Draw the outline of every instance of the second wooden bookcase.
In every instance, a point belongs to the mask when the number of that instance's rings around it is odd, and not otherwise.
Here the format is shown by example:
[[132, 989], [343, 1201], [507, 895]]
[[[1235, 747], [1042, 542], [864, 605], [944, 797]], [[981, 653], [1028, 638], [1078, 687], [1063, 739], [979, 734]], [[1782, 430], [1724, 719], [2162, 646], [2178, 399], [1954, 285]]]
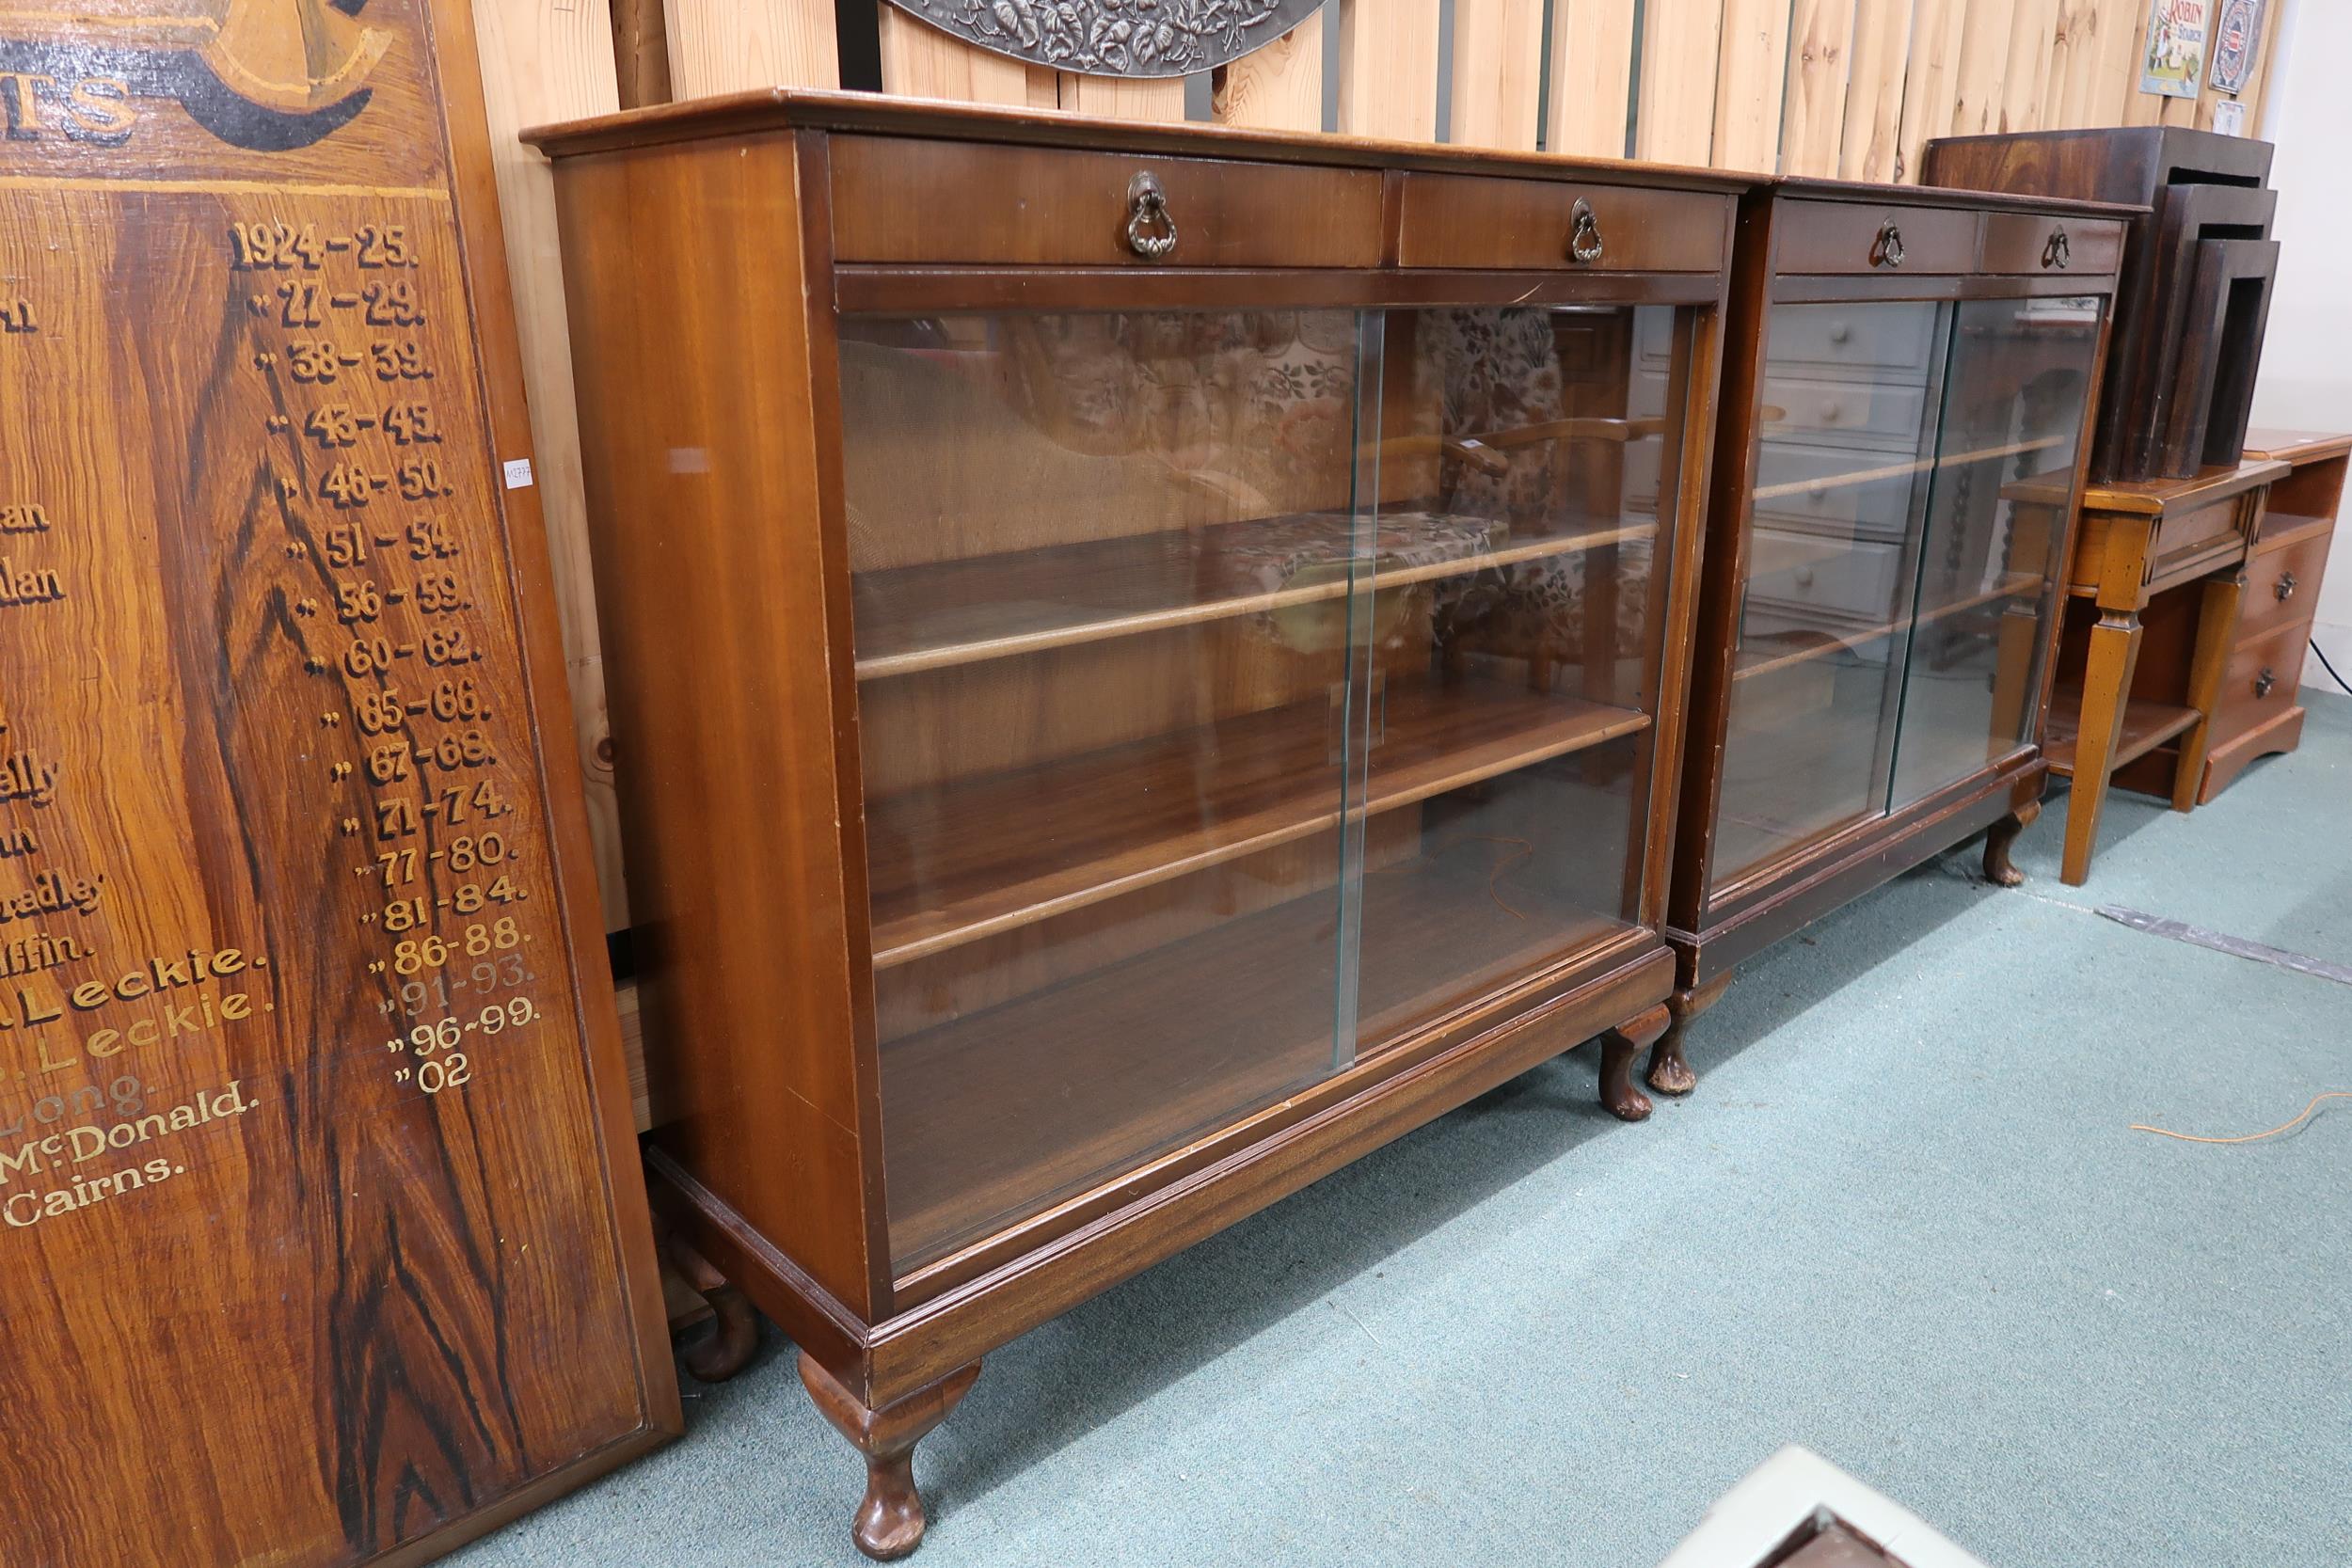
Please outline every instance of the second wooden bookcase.
[[1737, 965], [1766, 945], [1932, 854], [1993, 826], [1987, 873], [2008, 881], [2007, 839], [2037, 811], [2045, 775], [2040, 751], [2067, 540], [2046, 508], [2018, 508], [2015, 486], [2052, 478], [2078, 496], [2128, 208], [1789, 179], [1753, 189], [1740, 205], [1668, 934], [1678, 958], [1676, 1024], [1652, 1052], [1650, 1085], [1676, 1094], [1693, 1086], [1679, 1028], [1720, 995]]

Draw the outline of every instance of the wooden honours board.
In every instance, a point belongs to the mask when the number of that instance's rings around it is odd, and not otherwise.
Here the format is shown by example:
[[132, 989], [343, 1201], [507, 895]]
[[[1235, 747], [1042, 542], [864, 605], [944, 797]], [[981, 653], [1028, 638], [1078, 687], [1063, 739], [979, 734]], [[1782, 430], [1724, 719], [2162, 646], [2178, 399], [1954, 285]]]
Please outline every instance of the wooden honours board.
[[11, 1568], [198, 1568], [421, 1560], [676, 1431], [678, 1421], [592, 885], [468, 16], [413, 0], [0, 0], [0, 1562]]

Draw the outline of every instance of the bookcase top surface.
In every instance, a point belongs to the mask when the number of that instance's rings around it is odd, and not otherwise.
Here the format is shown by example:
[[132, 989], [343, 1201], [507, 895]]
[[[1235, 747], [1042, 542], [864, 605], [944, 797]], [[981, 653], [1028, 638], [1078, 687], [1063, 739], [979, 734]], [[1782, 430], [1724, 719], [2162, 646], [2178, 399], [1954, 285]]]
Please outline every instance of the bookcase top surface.
[[1348, 167], [1403, 167], [1588, 181], [1735, 193], [1771, 182], [1770, 177], [1662, 164], [1563, 156], [1453, 145], [1381, 140], [1321, 133], [1283, 133], [1192, 123], [1112, 120], [1053, 110], [969, 104], [888, 95], [779, 87], [633, 110], [524, 130], [520, 139], [557, 159], [661, 145], [808, 129], [948, 139], [994, 141], [1166, 155], [1258, 159]]

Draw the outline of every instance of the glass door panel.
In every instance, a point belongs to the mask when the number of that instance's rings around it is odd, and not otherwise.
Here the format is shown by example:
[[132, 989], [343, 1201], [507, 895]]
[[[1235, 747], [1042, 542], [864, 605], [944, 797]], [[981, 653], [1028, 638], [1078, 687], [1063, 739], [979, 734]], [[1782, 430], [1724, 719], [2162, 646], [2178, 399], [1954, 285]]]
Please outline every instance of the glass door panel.
[[1359, 543], [1355, 493], [1360, 388], [1379, 324], [1343, 311], [1008, 313], [845, 320], [840, 347], [845, 469], [888, 1208], [894, 1268], [917, 1267], [1326, 1077], [1348, 1053], [1337, 1023], [1353, 598]]
[[1647, 808], [1676, 471], [1684, 363], [1671, 307], [1399, 309], [1385, 315], [1377, 449], [1356, 599], [1364, 746], [1350, 815], [1360, 823], [1363, 872], [1355, 987], [1356, 1041], [1369, 1053], [1511, 981], [1554, 964], [1631, 926], [1640, 903], [1640, 822]]
[[2046, 627], [2060, 588], [2062, 537], [2045, 506], [2015, 504], [2015, 486], [2033, 483], [2065, 487], [2072, 480], [2098, 343], [2102, 305], [2095, 299], [1983, 299], [1959, 306], [1947, 373], [1946, 411], [1920, 555], [1917, 609], [1908, 660], [1891, 805], [1898, 810], [1979, 771], [2031, 739]]
[[1926, 301], [1775, 305], [1769, 317], [1751, 505], [1742, 522], [1745, 568], [1711, 866], [1711, 892], [1885, 809], [1902, 689], [1901, 666], [1917, 578], [1916, 519], [1930, 491], [1950, 306]]

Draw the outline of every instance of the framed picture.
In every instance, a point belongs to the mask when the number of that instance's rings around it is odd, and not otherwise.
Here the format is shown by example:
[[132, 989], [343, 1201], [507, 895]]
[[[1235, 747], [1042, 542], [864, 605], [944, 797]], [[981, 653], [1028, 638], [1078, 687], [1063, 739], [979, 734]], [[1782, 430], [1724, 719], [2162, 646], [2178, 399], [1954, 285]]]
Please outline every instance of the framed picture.
[[2215, 26], [2209, 81], [2217, 91], [2235, 97], [2243, 91], [2252, 77], [2267, 0], [2222, 0]]
[[2141, 91], [2171, 97], [2196, 98], [2202, 83], [2207, 55], [2207, 0], [2152, 0], [2141, 63]]

